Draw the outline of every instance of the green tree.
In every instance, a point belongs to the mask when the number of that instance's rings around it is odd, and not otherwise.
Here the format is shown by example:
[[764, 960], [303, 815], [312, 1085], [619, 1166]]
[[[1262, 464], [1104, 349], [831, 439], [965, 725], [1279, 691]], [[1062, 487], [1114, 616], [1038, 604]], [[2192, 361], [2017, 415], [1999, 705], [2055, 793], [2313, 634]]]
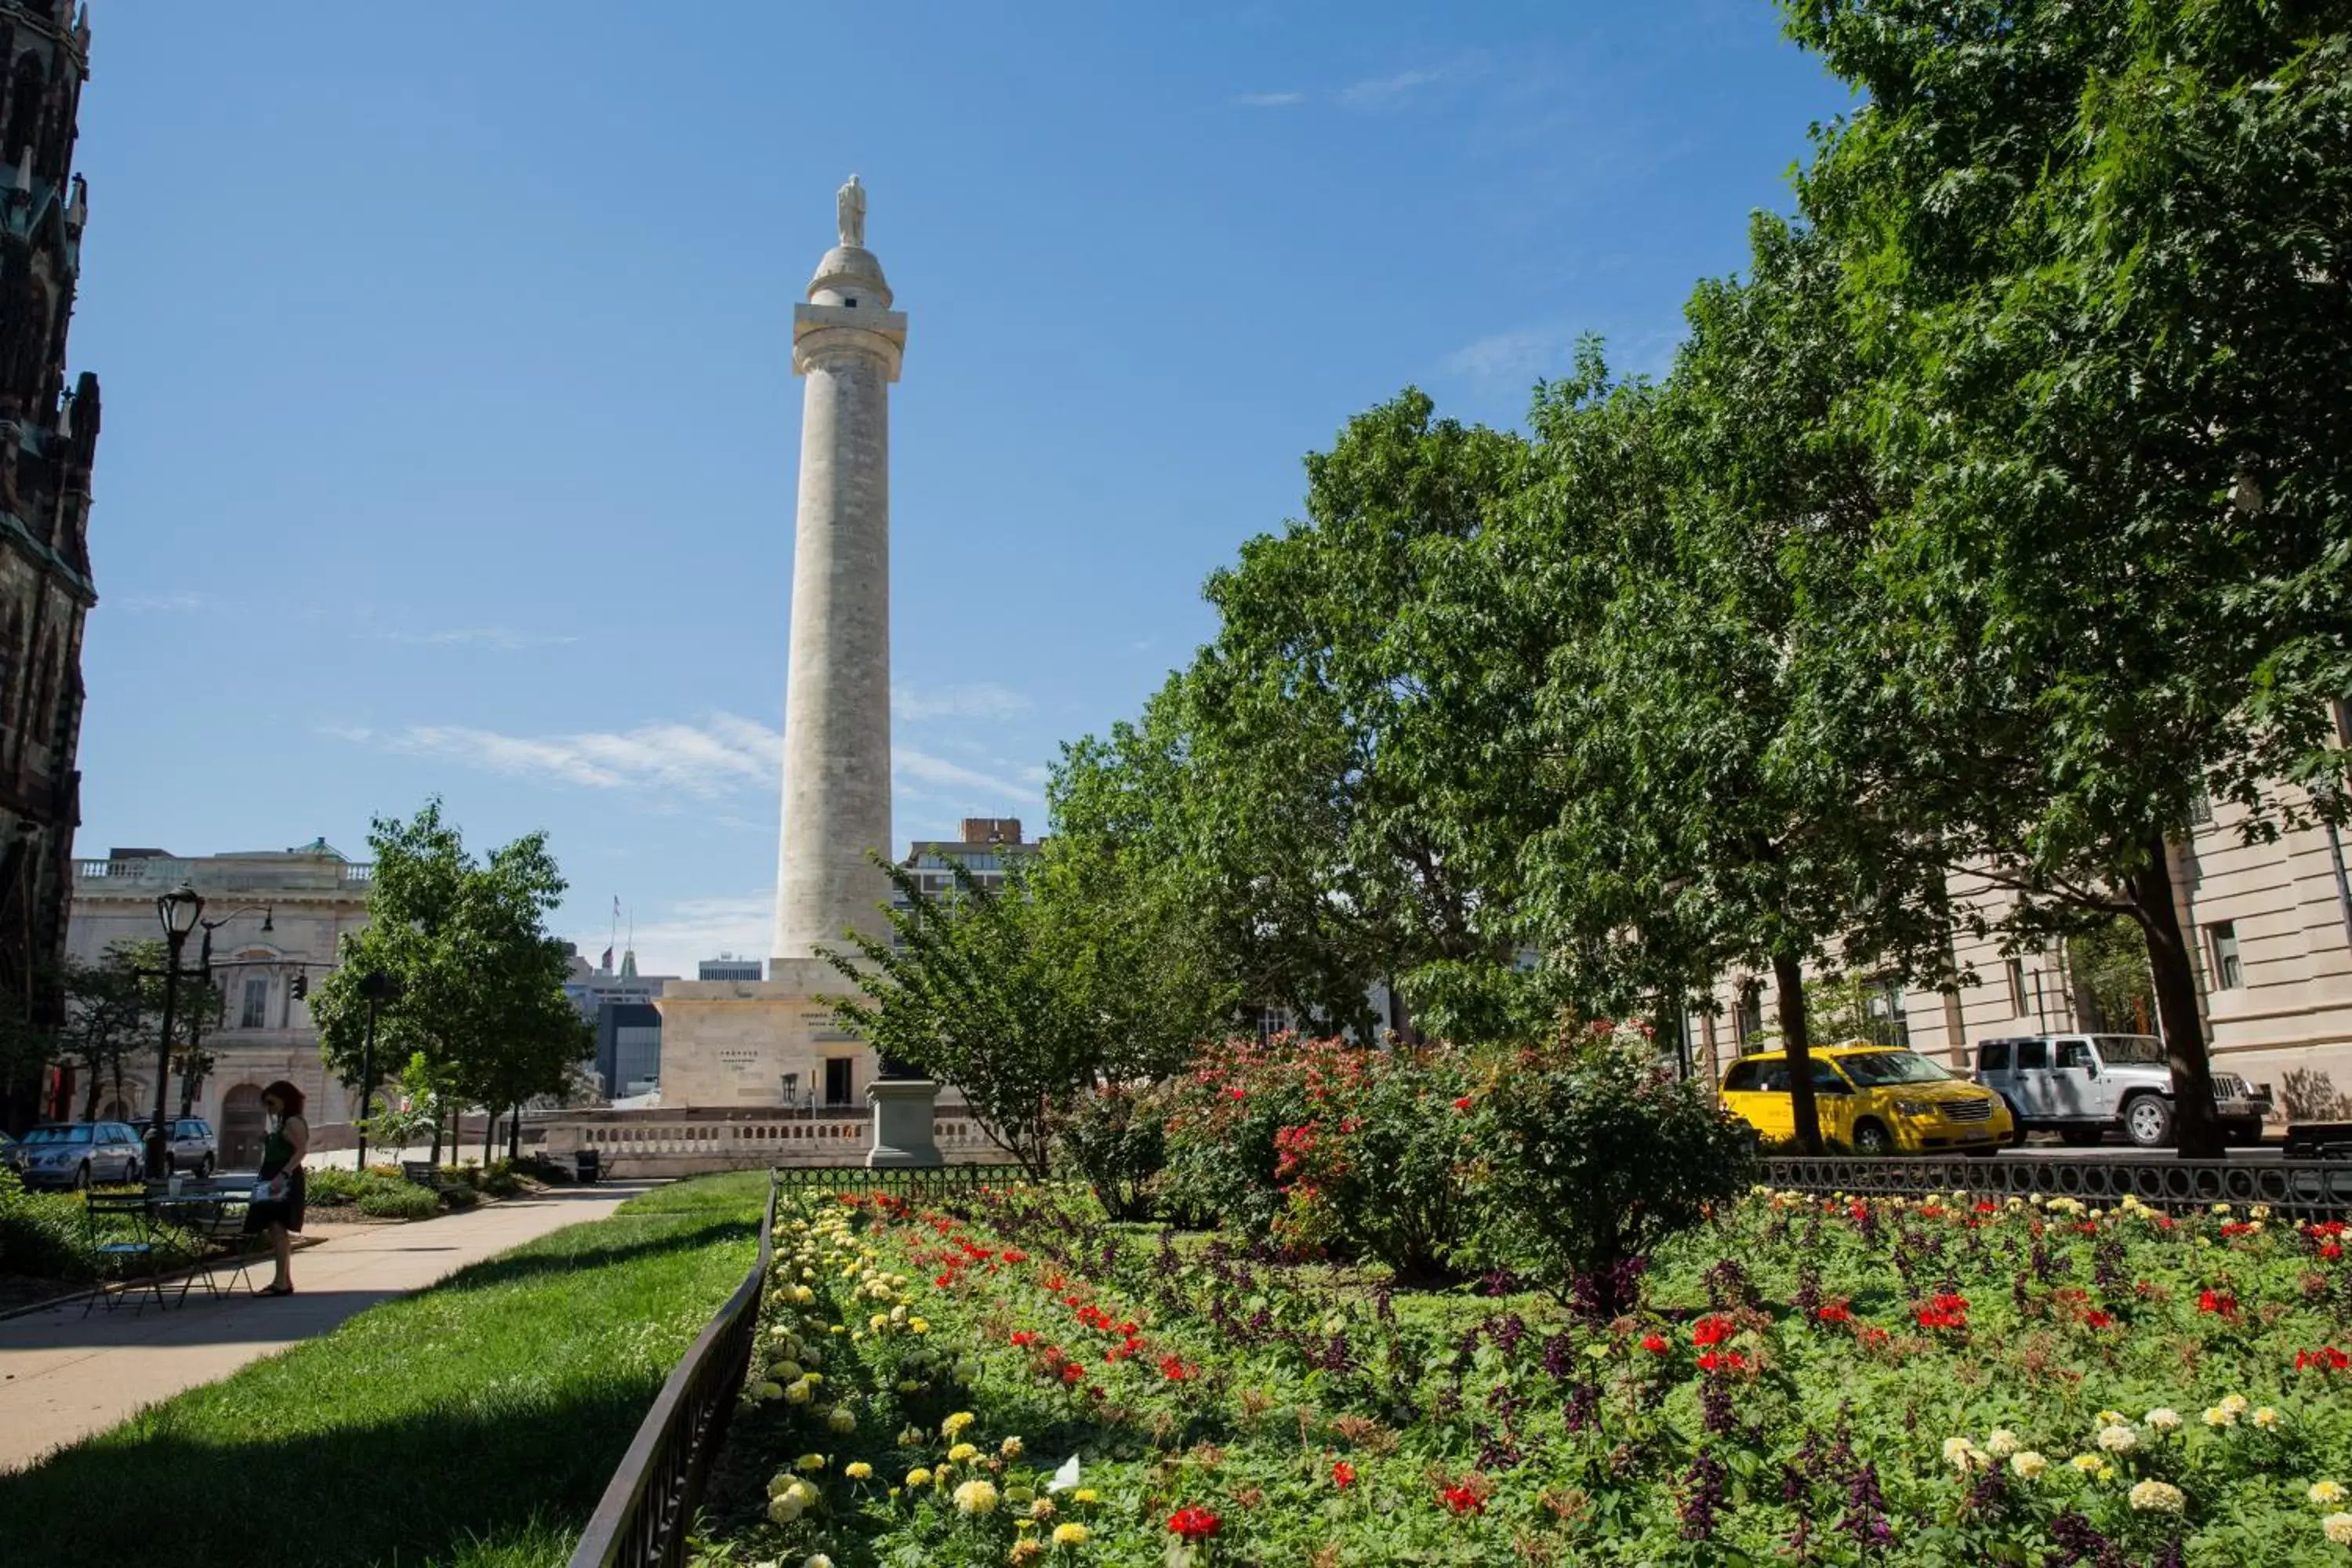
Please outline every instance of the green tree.
[[1124, 1082], [1172, 1071], [1212, 1025], [1223, 1002], [1182, 935], [1150, 922], [1148, 910], [1118, 903], [1116, 867], [1051, 842], [1036, 865], [1013, 875], [1001, 893], [984, 889], [961, 865], [952, 865], [953, 892], [929, 898], [908, 868], [876, 857], [903, 898], [889, 912], [895, 942], [852, 935], [853, 951], [819, 952], [858, 989], [856, 997], [830, 998], [842, 1023], [887, 1058], [919, 1068], [961, 1091], [992, 1138], [1034, 1176], [1047, 1173], [1055, 1118], [1075, 1092], [1103, 1079]]
[[1925, 777], [1944, 781], [1928, 816], [1949, 849], [2015, 894], [2007, 934], [2021, 941], [2118, 914], [2141, 928], [2170, 1060], [2182, 1152], [2219, 1152], [2207, 1053], [2167, 845], [2189, 834], [2200, 790], [2246, 807], [2250, 835], [2268, 835], [2312, 807], [2292, 789], [2340, 776], [2347, 759], [2327, 709], [2352, 689], [2352, 450], [2344, 440], [2352, 392], [2339, 370], [2351, 353], [2352, 36], [2335, 4], [2210, 5], [2199, 0], [1788, 0], [1788, 29], [1865, 98], [1853, 116], [1824, 130], [1800, 202], [1839, 260], [1848, 321], [1870, 392], [1840, 414], [1903, 486], [1856, 576], [1874, 608], [1847, 652], [1893, 700]]
[[379, 1009], [373, 1064], [377, 1085], [395, 1065], [421, 1056], [460, 1103], [478, 1103], [492, 1113], [564, 1090], [570, 1068], [593, 1049], [593, 1034], [561, 989], [568, 972], [566, 949], [544, 928], [565, 887], [541, 833], [527, 835], [479, 859], [467, 851], [457, 826], [444, 820], [437, 798], [407, 821], [375, 818], [369, 837], [375, 864], [368, 925], [343, 937], [337, 966], [313, 991], [310, 1005], [327, 1062], [347, 1084], [362, 1086], [368, 1005], [359, 987], [367, 973], [380, 970], [397, 982], [397, 997]]

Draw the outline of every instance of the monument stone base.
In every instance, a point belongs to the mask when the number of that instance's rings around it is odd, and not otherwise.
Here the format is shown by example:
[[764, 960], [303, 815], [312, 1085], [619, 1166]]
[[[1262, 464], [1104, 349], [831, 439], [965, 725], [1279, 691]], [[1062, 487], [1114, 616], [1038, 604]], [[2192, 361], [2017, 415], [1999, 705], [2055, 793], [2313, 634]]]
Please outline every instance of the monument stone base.
[[940, 1166], [944, 1162], [934, 1140], [934, 1115], [938, 1084], [921, 1079], [877, 1079], [868, 1084], [865, 1092], [873, 1109], [873, 1145], [865, 1161], [868, 1168], [911, 1168]]

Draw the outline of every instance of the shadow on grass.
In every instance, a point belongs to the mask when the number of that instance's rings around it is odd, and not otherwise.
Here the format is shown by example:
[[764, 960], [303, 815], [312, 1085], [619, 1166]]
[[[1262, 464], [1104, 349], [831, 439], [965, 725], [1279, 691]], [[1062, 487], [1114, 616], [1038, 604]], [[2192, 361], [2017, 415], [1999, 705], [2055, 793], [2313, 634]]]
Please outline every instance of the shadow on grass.
[[244, 1568], [260, 1563], [348, 1568], [446, 1563], [507, 1542], [573, 1535], [594, 1506], [660, 1381], [626, 1378], [545, 1405], [519, 1406], [495, 1419], [430, 1411], [399, 1421], [282, 1438], [260, 1430], [239, 1441], [200, 1441], [184, 1433], [123, 1428], [55, 1456], [29, 1471], [0, 1478], [0, 1565], [169, 1562], [175, 1568]]
[[733, 1241], [756, 1241], [760, 1227], [758, 1219], [737, 1216], [696, 1221], [693, 1211], [667, 1211], [643, 1215], [662, 1225], [662, 1234], [631, 1241], [607, 1242], [575, 1247], [562, 1246], [543, 1242], [530, 1250], [485, 1260], [454, 1273], [436, 1288], [443, 1292], [478, 1289], [699, 1249]]

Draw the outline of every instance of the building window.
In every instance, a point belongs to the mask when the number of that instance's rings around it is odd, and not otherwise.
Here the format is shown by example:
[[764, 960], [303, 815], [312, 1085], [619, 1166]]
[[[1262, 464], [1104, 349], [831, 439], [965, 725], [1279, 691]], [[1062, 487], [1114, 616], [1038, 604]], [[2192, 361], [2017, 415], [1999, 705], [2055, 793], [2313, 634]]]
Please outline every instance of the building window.
[[2028, 1011], [2025, 973], [2021, 959], [2012, 956], [2006, 961], [2006, 973], [2012, 1016], [2023, 1016]]
[[2192, 826], [2203, 826], [2212, 825], [2213, 816], [2210, 795], [2201, 786], [2192, 795], [2189, 804], [2189, 819]]
[[259, 1029], [267, 1026], [266, 1019], [269, 985], [267, 977], [248, 977], [245, 982], [241, 1010], [240, 1027], [247, 1029]]
[[824, 1063], [824, 1096], [826, 1105], [834, 1107], [848, 1106], [852, 1101], [852, 1058], [828, 1058]]
[[1735, 1017], [1738, 1032], [1737, 1043], [1743, 1053], [1759, 1048], [1759, 1037], [1763, 1030], [1762, 1016], [1761, 987], [1752, 980], [1740, 986]]
[[2232, 921], [2212, 922], [2208, 928], [2215, 986], [2219, 989], [2237, 989], [2243, 985], [2242, 969], [2238, 939]]

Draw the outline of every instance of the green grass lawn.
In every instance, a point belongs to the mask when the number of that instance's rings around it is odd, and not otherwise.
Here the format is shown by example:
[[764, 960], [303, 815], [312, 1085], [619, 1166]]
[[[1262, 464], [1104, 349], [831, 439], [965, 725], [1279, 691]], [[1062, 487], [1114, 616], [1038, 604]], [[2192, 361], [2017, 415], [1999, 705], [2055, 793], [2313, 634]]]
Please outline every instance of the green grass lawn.
[[157, 1560], [183, 1568], [254, 1564], [499, 1568], [562, 1563], [664, 1378], [751, 1264], [767, 1175], [747, 1173], [670, 1185], [628, 1202], [611, 1218], [571, 1227], [461, 1271], [433, 1289], [373, 1308], [324, 1336], [167, 1401], [18, 1475], [0, 1476], [0, 1563], [95, 1563]]

